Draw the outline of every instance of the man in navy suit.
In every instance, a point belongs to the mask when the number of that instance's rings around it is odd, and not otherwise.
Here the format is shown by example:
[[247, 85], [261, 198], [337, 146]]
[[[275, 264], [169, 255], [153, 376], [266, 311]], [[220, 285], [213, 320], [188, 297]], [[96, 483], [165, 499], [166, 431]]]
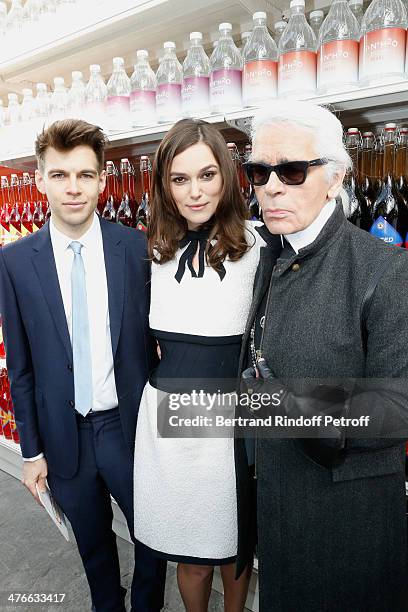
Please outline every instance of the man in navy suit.
[[[90, 587], [94, 611], [99, 612], [124, 612], [124, 591], [121, 585], [116, 539], [112, 529], [111, 494], [121, 508], [133, 536], [132, 482], [134, 437], [139, 403], [149, 370], [155, 359], [155, 351], [148, 334], [149, 290], [149, 266], [143, 233], [100, 220], [95, 212], [99, 195], [105, 188], [104, 154], [105, 138], [101, 129], [80, 120], [57, 121], [40, 134], [36, 142], [37, 162], [36, 181], [38, 189], [47, 196], [52, 214], [49, 222], [39, 231], [4, 248], [0, 255], [0, 302], [11, 391], [24, 462], [23, 483], [38, 501], [36, 485], [43, 491], [46, 477], [52, 493], [71, 523]], [[163, 605], [166, 564], [153, 556], [135, 541], [135, 568], [132, 585], [132, 612], [151, 612], [160, 610]]]

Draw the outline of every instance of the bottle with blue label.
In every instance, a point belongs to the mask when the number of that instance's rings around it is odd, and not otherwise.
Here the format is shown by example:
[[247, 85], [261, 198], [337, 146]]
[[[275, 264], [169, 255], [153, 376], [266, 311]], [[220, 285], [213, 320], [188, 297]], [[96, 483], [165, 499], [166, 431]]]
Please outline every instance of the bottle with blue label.
[[369, 232], [374, 236], [381, 239], [388, 244], [392, 246], [403, 246], [406, 232], [401, 226], [401, 221], [399, 218], [399, 214], [404, 204], [396, 186], [394, 175], [396, 130], [396, 123], [389, 123], [385, 125], [384, 138], [384, 149], [383, 184], [374, 204], [373, 215], [374, 221]]

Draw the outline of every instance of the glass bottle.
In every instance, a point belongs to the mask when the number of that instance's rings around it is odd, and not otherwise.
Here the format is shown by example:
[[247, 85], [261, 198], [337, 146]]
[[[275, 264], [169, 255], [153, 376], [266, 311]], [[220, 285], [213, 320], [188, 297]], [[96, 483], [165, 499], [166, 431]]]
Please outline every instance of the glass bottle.
[[402, 246], [407, 232], [405, 210], [406, 212], [406, 203], [402, 198], [397, 188], [394, 177], [395, 159], [396, 127], [396, 123], [389, 123], [385, 125], [384, 136], [384, 150], [383, 183], [382, 188], [374, 203], [373, 212], [374, 221], [370, 231], [371, 234], [394, 246]]
[[346, 148], [351, 158], [353, 165], [352, 169], [346, 176], [344, 180], [343, 186], [345, 194], [343, 205], [346, 217], [350, 222], [364, 230], [369, 230], [372, 224], [372, 220], [370, 214], [369, 202], [361, 192], [357, 178], [360, 148], [360, 134], [358, 128], [349, 128], [346, 137]]
[[149, 205], [150, 197], [151, 175], [151, 168], [149, 159], [147, 155], [142, 155], [140, 159], [140, 169], [142, 188], [142, 198], [137, 213], [137, 222], [136, 226], [138, 230], [146, 232], [148, 228], [149, 218]]
[[122, 198], [116, 216], [116, 221], [129, 227], [133, 227], [133, 217], [131, 203], [131, 191], [130, 180], [131, 170], [128, 158], [123, 158], [120, 165], [122, 189]]
[[106, 173], [107, 177], [106, 188], [106, 202], [103, 209], [101, 217], [112, 222], [116, 222], [116, 214], [119, 202], [118, 201], [117, 193], [116, 170], [113, 161], [106, 161]]
[[362, 192], [369, 202], [370, 211], [372, 209], [375, 199], [375, 194], [373, 170], [373, 162], [375, 142], [375, 138], [373, 132], [369, 131], [363, 132], [362, 139], [361, 156], [360, 187]]
[[29, 173], [23, 172], [21, 191], [22, 201], [21, 226], [23, 236], [33, 233], [33, 219], [31, 209], [31, 182]]

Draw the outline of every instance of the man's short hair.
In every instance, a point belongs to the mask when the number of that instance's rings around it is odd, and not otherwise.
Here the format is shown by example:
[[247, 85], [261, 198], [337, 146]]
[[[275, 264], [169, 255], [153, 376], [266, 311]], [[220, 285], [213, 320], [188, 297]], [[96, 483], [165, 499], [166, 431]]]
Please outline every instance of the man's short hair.
[[101, 172], [104, 168], [104, 150], [108, 141], [104, 133], [100, 127], [91, 124], [79, 119], [66, 119], [57, 121], [53, 123], [39, 134], [35, 143], [35, 149], [38, 166], [41, 171], [44, 167], [46, 149], [51, 147], [60, 152], [69, 151], [78, 146], [89, 146], [95, 153], [98, 164], [98, 171]]

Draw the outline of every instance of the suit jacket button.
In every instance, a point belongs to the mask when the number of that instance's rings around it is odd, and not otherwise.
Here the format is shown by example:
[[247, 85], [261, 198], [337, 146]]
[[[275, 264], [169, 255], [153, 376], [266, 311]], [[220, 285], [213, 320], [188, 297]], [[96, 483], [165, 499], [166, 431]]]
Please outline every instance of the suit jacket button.
[[73, 400], [69, 400], [69, 403], [70, 407], [74, 407], [75, 406], [75, 402]]
[[73, 370], [73, 366], [70, 364], [67, 365], [68, 370], [72, 372]]
[[301, 266], [297, 263], [294, 263], [292, 266], [292, 271], [299, 271], [300, 267]]

